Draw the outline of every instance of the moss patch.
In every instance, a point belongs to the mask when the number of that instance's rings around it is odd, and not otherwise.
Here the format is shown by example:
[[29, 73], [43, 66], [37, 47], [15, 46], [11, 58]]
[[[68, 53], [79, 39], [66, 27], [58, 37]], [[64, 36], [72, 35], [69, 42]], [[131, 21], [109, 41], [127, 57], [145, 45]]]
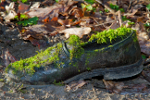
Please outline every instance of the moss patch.
[[[17, 61], [13, 63], [12, 63], [8, 65], [10, 66], [6, 67], [5, 72], [8, 72], [9, 68], [12, 68], [13, 70], [13, 72], [14, 74], [18, 72], [19, 71], [24, 71], [29, 74], [32, 75], [35, 71], [35, 67], [37, 68], [41, 68], [39, 67], [44, 66], [51, 63], [57, 63], [58, 60], [59, 62], [59, 53], [62, 47], [62, 44], [60, 43], [59, 42], [56, 46], [47, 48], [45, 51], [41, 51], [40, 54], [38, 51], [38, 54], [32, 57], [24, 59], [22, 59], [19, 61]], [[53, 50], [53, 54], [52, 52]]]
[[79, 37], [75, 35], [73, 35], [66, 41], [69, 45], [73, 46], [72, 50], [69, 50], [70, 54], [70, 58], [71, 60], [74, 56], [74, 58], [78, 58], [81, 57], [81, 56], [84, 52], [84, 50], [81, 45], [81, 41]]
[[89, 40], [90, 41], [96, 40], [98, 44], [105, 43], [112, 43], [112, 40], [114, 40], [118, 38], [124, 39], [125, 38], [130, 34], [132, 33], [130, 32], [134, 31], [130, 28], [122, 27], [119, 28], [114, 30], [112, 29], [106, 30], [102, 32], [97, 32], [97, 34], [93, 34]]

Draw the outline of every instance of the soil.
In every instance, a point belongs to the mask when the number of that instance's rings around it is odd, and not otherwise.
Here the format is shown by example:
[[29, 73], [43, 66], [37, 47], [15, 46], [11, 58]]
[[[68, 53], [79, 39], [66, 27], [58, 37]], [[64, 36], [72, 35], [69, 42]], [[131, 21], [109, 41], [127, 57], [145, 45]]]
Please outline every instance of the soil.
[[[87, 80], [83, 80], [88, 84], [86, 84], [80, 88], [75, 91], [73, 91], [67, 92], [65, 89], [65, 85], [61, 86], [56, 85], [52, 84], [42, 85], [33, 85], [11, 82], [7, 83], [7, 82], [4, 78], [3, 74], [4, 66], [3, 68], [4, 63], [0, 57], [0, 66], [1, 70], [0, 79], [0, 96], [1, 100], [25, 100], [23, 99], [32, 100], [80, 100], [86, 100], [84, 99], [93, 100], [146, 100], [150, 99], [150, 82], [149, 82], [143, 77], [141, 73], [138, 75], [131, 78], [124, 79], [120, 80], [113, 80], [116, 82], [123, 82], [125, 86], [128, 86], [128, 88], [124, 88], [121, 92], [117, 94], [115, 93], [111, 93], [111, 91], [107, 90], [102, 80], [102, 77], [95, 77], [91, 79]], [[22, 59], [30, 57], [38, 53], [35, 51], [38, 51], [43, 50], [52, 45], [60, 41], [56, 41], [58, 40], [62, 40], [57, 38], [57, 36], [53, 37], [53, 42], [49, 43], [45, 43], [49, 40], [45, 39], [46, 40], [40, 40], [39, 39], [40, 43], [44, 43], [46, 45], [43, 45], [39, 48], [38, 46], [34, 46], [31, 42], [27, 41], [25, 41], [19, 37], [19, 30], [16, 28], [12, 28], [7, 26], [3, 24], [0, 24], [0, 55], [2, 55], [2, 51], [6, 49], [8, 49], [11, 54], [18, 59], [18, 60], [22, 58]], [[150, 69], [150, 66], [147, 64], [148, 65], [144, 66], [144, 70], [145, 72]]]

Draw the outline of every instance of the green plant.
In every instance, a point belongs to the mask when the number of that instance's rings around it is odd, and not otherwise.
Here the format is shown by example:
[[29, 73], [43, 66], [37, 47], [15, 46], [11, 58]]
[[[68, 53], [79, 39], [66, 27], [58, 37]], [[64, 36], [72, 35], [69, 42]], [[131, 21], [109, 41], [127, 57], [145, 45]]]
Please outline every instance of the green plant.
[[146, 56], [142, 54], [142, 58], [144, 59], [148, 58]]
[[104, 12], [100, 11], [98, 12], [102, 13]]
[[109, 11], [109, 10], [105, 8], [104, 10], [107, 14]]
[[146, 7], [149, 11], [150, 9], [150, 5], [149, 3]]
[[55, 0], [56, 3], [60, 2], [58, 1], [60, 0]]
[[122, 8], [119, 9], [119, 6], [117, 5], [113, 5], [111, 2], [110, 4], [110, 8], [111, 8], [117, 11], [119, 10], [122, 12], [124, 12], [124, 9]]
[[85, 68], [89, 71], [92, 69], [89, 67]]
[[113, 5], [111, 2], [110, 4], [110, 8], [111, 8], [117, 11], [119, 10], [119, 6], [117, 5]]
[[124, 12], [126, 11], [122, 8], [118, 9], [122, 12]]
[[16, 15], [14, 19], [17, 20], [17, 24], [20, 25], [25, 26], [29, 25], [33, 25], [37, 24], [38, 18], [39, 17], [28, 18], [28, 15], [24, 14], [19, 14], [17, 15]]
[[96, 3], [95, 2], [95, 0], [83, 0], [89, 3], [90, 4]]
[[92, 5], [91, 4], [87, 4], [89, 5], [86, 5], [87, 11], [92, 11], [93, 9]]
[[131, 20], [126, 17], [126, 16], [122, 16], [122, 20], [124, 21], [128, 21], [126, 20], [130, 21]]
[[29, 0], [21, 0], [22, 3], [25, 3]]
[[0, 79], [0, 82], [4, 82], [4, 79]]
[[28, 16], [25, 14], [19, 14], [21, 15], [16, 15], [14, 19], [15, 19], [19, 21], [23, 20], [28, 19]]
[[150, 23], [148, 22], [144, 24], [145, 27], [149, 27], [150, 25]]
[[128, 22], [129, 25], [134, 25], [136, 23], [132, 22]]
[[59, 82], [57, 83], [55, 79], [53, 83], [53, 84], [59, 86], [63, 86], [64, 85], [63, 82]]
[[22, 21], [17, 22], [17, 24], [24, 26], [33, 25], [37, 24], [38, 20], [38, 17], [32, 17], [34, 18], [30, 18]]
[[93, 8], [91, 4], [85, 5], [86, 4], [81, 4], [82, 8], [86, 8], [86, 11], [94, 11], [95, 13], [96, 9], [97, 8]]
[[[19, 0], [20, 1], [23, 3], [25, 3], [29, 0]], [[13, 2], [17, 2], [18, 0], [12, 0]]]

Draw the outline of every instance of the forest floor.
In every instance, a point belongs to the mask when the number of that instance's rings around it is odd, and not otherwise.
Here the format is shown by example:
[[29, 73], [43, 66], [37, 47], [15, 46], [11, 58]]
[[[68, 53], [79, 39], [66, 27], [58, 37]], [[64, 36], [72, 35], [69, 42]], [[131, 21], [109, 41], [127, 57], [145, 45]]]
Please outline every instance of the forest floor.
[[[32, 85], [20, 83], [10, 82], [8, 83], [4, 77], [3, 72], [8, 62], [1, 57], [0, 60], [0, 99], [3, 100], [58, 100], [150, 100], [150, 64], [149, 66], [150, 60], [149, 55], [148, 50], [147, 52], [148, 47], [143, 49], [147, 51], [145, 53], [143, 50], [142, 54], [147, 58], [143, 58], [144, 62], [143, 65], [144, 69], [143, 70], [139, 75], [132, 77], [124, 79], [109, 81], [107, 83], [114, 86], [112, 86], [109, 90], [107, 86], [106, 88], [105, 79], [104, 81], [102, 77], [94, 77], [90, 79], [86, 80], [83, 81], [87, 84], [85, 84], [76, 90], [71, 90], [67, 91], [67, 85], [58, 84], [58, 83], [42, 85]], [[12, 22], [6, 23], [2, 21], [2, 19], [0, 19], [2, 22], [0, 22], [0, 55], [2, 55], [4, 50], [9, 50], [9, 54], [6, 56], [13, 56], [15, 59], [26, 58], [33, 56], [39, 51], [44, 50], [52, 45], [57, 43], [62, 39], [60, 35], [56, 34], [57, 30], [53, 32], [54, 36], [48, 35], [46, 36], [52, 36], [48, 39], [45, 35], [45, 37], [41, 39], [39, 33], [36, 38], [35, 34], [31, 34], [27, 33], [22, 36], [20, 36], [20, 30], [24, 30], [23, 29], [19, 27], [24, 27], [23, 25], [19, 26], [14, 26], [17, 24], [12, 24]], [[104, 30], [109, 27], [110, 28], [116, 28], [119, 26], [115, 23], [111, 24], [106, 25], [106, 27], [102, 27], [102, 25], [100, 30], [95, 27], [95, 30], [99, 30], [100, 31]], [[129, 20], [131, 17], [131, 21], [135, 22], [135, 25], [137, 21], [137, 20], [136, 20], [128, 14]], [[64, 25], [64, 24], [68, 23], [70, 26], [72, 22], [68, 22], [66, 21], [65, 23], [61, 22], [60, 23]], [[136, 14], [133, 14], [135, 12], [129, 12], [133, 15], [131, 16], [136, 16]], [[143, 41], [140, 45], [142, 50], [143, 44], [144, 46]], [[117, 20], [110, 15], [112, 19], [108, 19], [111, 20]], [[144, 31], [142, 30], [137, 29], [140, 33]], [[52, 1], [49, 1], [49, 4], [53, 4]], [[142, 18], [138, 20], [140, 24]], [[149, 37], [149, 33], [147, 30], [144, 32], [147, 32]], [[90, 24], [93, 20], [89, 23], [88, 24], [91, 28]], [[43, 5], [45, 8], [47, 3]], [[48, 20], [49, 19], [45, 18], [44, 21]], [[85, 25], [83, 21], [81, 25]], [[44, 22], [44, 25], [49, 25]], [[26, 28], [26, 30], [32, 30], [27, 28]], [[5, 19], [5, 21], [7, 20], [11, 20], [9, 19]], [[147, 22], [143, 22], [144, 25]], [[136, 28], [136, 24], [135, 26], [132, 27]], [[83, 1], [81, 0], [76, 0], [79, 1]], [[107, 14], [104, 15], [107, 17]], [[43, 29], [40, 26], [41, 30]], [[9, 63], [11, 63], [11, 58], [10, 61]], [[55, 27], [56, 29], [59, 27]], [[49, 30], [45, 30], [46, 32]], [[63, 37], [63, 39], [65, 38], [67, 37]], [[49, 39], [51, 40], [53, 41], [49, 41]], [[80, 18], [82, 15], [81, 13]], [[3, 6], [2, 3], [1, 6]], [[130, 0], [125, 0], [128, 1]], [[76, 24], [78, 23], [73, 23]], [[138, 26], [141, 27], [143, 26]], [[63, 29], [65, 28], [60, 28]]]

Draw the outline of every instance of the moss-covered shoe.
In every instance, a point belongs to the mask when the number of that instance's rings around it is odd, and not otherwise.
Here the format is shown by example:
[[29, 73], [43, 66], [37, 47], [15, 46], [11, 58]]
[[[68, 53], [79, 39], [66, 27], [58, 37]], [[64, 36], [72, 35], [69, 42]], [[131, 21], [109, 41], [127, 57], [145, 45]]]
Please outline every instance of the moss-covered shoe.
[[142, 70], [143, 69], [141, 56], [139, 44], [136, 35], [136, 31], [132, 30], [133, 29], [127, 28], [122, 27], [115, 30], [110, 30], [101, 32], [91, 36], [91, 38], [86, 42], [81, 41], [77, 36], [73, 35], [67, 40], [64, 42], [59, 43], [52, 47], [47, 48], [45, 51], [41, 52], [34, 56], [26, 59], [22, 59], [19, 61], [10, 64], [5, 70], [5, 74], [6, 78], [10, 78], [16, 81], [28, 82], [33, 84], [37, 84], [41, 82], [45, 82], [52, 83], [55, 81], [63, 81], [67, 83], [72, 81], [74, 80], [91, 78], [91, 77], [103, 75], [105, 79], [117, 79], [130, 77], [139, 74]]

